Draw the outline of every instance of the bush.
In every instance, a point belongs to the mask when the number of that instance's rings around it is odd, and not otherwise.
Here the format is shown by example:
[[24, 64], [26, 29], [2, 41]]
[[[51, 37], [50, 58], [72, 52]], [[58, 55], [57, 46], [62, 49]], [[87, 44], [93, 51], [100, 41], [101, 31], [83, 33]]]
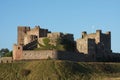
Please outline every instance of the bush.
[[44, 38], [43, 41], [46, 46], [48, 46], [50, 41], [50, 39], [48, 38]]
[[14, 52], [11, 51], [2, 56], [5, 57], [12, 57], [12, 53]]
[[21, 71], [21, 75], [23, 76], [27, 76], [32, 72], [30, 70], [26, 69], [22, 69]]

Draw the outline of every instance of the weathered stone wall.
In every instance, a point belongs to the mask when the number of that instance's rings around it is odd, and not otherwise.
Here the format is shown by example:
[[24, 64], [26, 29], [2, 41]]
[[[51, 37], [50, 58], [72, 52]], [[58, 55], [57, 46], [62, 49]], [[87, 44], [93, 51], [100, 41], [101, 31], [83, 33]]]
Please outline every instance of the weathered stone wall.
[[88, 32], [82, 32], [82, 38], [77, 40], [76, 42], [77, 50], [80, 52], [85, 54], [90, 53], [90, 54], [93, 53], [93, 54], [98, 53], [111, 53], [111, 34], [112, 33], [108, 32], [104, 34], [104, 32], [103, 34], [101, 30], [97, 30], [96, 33], [88, 34], [86, 33]]
[[33, 50], [25, 50], [27, 51], [23, 51], [22, 56], [23, 61], [24, 60], [27, 60], [34, 59], [32, 60], [37, 59], [47, 59], [51, 58], [52, 59], [56, 59], [57, 57], [56, 53], [58, 53], [56, 51], [52, 50], [41, 50], [39, 51], [35, 50], [37, 51]]
[[38, 40], [37, 39], [23, 46], [23, 50], [32, 50], [36, 48], [37, 48]]
[[27, 31], [30, 31], [30, 27], [24, 26], [18, 26], [18, 40], [17, 44], [20, 45], [24, 45], [24, 35], [26, 35]]
[[41, 26], [34, 26], [36, 27], [27, 32], [27, 35], [35, 35], [39, 38], [40, 37], [47, 37], [47, 33], [49, 33], [48, 29], [43, 29], [39, 27]]
[[25, 45], [32, 42], [33, 41], [37, 39], [37, 36], [33, 35], [25, 35], [24, 38], [24, 45]]
[[82, 32], [82, 38], [85, 39], [86, 38], [95, 39], [96, 44], [98, 44], [100, 41], [101, 30], [97, 30], [96, 33], [87, 34], [87, 32]]
[[105, 51], [110, 52], [111, 52], [111, 34], [112, 33], [108, 32], [104, 34], [101, 34], [101, 45]]
[[93, 58], [92, 56], [91, 58], [91, 56], [78, 53], [72, 52], [63, 51], [49, 50], [40, 50], [36, 51], [30, 50], [25, 50], [27, 51], [23, 51], [21, 60], [33, 60], [48, 59], [53, 59], [64, 60], [79, 61], [94, 61]]
[[70, 34], [68, 33], [63, 35], [65, 36], [62, 38], [67, 39], [71, 41], [74, 41], [74, 37], [73, 34]]
[[0, 59], [0, 63], [9, 63], [13, 62], [13, 61], [12, 57], [1, 57]]
[[53, 33], [48, 33], [47, 36], [48, 38], [53, 39], [61, 38], [63, 35], [64, 34], [59, 32], [55, 32]]
[[39, 37], [39, 32], [40, 28], [41, 27], [37, 26], [29, 31], [27, 31], [27, 35], [37, 35], [35, 36]]
[[88, 54], [88, 39], [80, 39], [76, 40], [76, 47], [78, 51], [78, 52], [86, 54]]
[[40, 28], [39, 38], [40, 37], [47, 37], [47, 34], [52, 32], [48, 31], [48, 29], [44, 29]]
[[13, 47], [13, 60], [21, 60], [21, 59], [23, 48], [21, 45], [18, 45], [14, 44]]
[[88, 53], [91, 54], [91, 55], [96, 53], [96, 48], [95, 39], [88, 39], [88, 44], [87, 42], [88, 46]]

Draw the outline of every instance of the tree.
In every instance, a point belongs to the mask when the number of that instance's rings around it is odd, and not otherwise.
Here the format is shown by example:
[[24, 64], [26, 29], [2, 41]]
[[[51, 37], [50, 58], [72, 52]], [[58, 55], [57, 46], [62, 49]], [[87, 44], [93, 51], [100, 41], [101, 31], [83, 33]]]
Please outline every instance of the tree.
[[12, 56], [12, 51], [11, 51], [7, 48], [2, 48], [0, 51], [0, 56], [4, 57], [8, 57]]
[[9, 52], [4, 55], [4, 57], [12, 57], [12, 51]]

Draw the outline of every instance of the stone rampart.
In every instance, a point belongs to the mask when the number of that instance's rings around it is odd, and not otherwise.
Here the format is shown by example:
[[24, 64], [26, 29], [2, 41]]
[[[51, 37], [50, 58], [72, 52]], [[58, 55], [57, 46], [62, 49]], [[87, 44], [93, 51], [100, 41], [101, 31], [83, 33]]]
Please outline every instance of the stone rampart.
[[56, 53], [58, 53], [56, 51], [52, 50], [24, 50], [22, 54], [22, 58], [23, 60], [27, 60], [34, 59], [32, 60], [37, 59], [47, 59], [51, 58], [52, 59], [56, 59], [57, 57]]
[[13, 62], [13, 61], [12, 57], [1, 57], [0, 59], [0, 63], [9, 63]]
[[[83, 54], [73, 52], [63, 51], [49, 50], [24, 50], [22, 54], [22, 56], [21, 60], [35, 60], [48, 59], [52, 59], [63, 60], [78, 61], [89, 61], [92, 59], [90, 58], [89, 60], [89, 57]], [[88, 60], [85, 59], [88, 58]]]

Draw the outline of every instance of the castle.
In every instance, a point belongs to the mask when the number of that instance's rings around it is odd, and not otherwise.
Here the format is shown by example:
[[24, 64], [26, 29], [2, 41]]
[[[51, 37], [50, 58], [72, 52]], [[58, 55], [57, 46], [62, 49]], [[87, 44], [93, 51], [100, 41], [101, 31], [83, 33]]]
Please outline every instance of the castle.
[[[112, 54], [111, 45], [111, 32], [104, 33], [103, 34], [101, 30], [97, 30], [96, 33], [87, 34], [87, 32], [82, 32], [82, 38], [78, 39], [75, 41], [74, 42], [74, 38], [73, 34], [68, 34], [70, 33], [65, 34], [61, 32], [52, 32], [47, 29], [43, 29], [39, 26], [35, 26], [35, 28], [31, 29], [30, 27], [24, 26], [18, 26], [18, 39], [17, 44], [14, 44], [13, 49], [13, 60], [30, 60], [49, 59], [47, 58], [56, 59], [66, 60], [83, 61], [95, 61], [98, 54], [99, 55], [110, 55]], [[40, 50], [35, 50], [38, 49]]]
[[87, 53], [91, 54], [95, 54], [106, 53], [111, 53], [112, 52], [111, 49], [111, 32], [106, 32], [104, 35], [104, 32], [103, 34], [101, 30], [97, 30], [96, 33], [86, 34], [88, 33], [84, 31], [83, 33], [82, 31], [82, 38], [76, 40], [77, 49], [80, 53], [89, 54]]

